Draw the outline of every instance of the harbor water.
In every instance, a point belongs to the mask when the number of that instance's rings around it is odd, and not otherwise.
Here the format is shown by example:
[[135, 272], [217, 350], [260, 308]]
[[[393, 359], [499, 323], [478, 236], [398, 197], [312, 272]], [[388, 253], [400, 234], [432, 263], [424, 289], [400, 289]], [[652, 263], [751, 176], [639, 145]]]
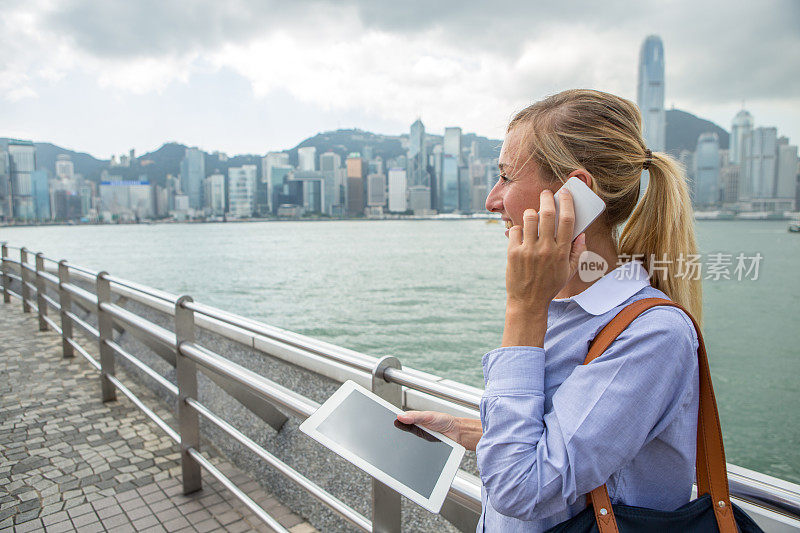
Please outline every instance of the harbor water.
[[[406, 365], [481, 387], [480, 357], [500, 343], [503, 324], [506, 239], [501, 225], [479, 220], [335, 221], [21, 227], [0, 229], [0, 240], [29, 250], [179, 294], [189, 294], [200, 302], [375, 356], [395, 355]], [[800, 235], [787, 233], [785, 221], [697, 221], [698, 233], [704, 281], [704, 331], [723, 427], [728, 461], [800, 484], [800, 300]], [[736, 271], [738, 254], [745, 256], [747, 271]]]

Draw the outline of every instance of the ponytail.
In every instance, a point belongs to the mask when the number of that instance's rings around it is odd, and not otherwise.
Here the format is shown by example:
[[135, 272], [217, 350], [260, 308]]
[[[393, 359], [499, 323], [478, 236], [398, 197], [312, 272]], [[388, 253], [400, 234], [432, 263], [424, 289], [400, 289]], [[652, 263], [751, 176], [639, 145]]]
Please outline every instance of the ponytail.
[[[652, 285], [685, 308], [700, 324], [702, 316], [701, 279], [694, 279], [700, 272], [687, 271], [687, 265], [696, 260], [697, 248], [694, 231], [693, 216], [685, 172], [674, 159], [663, 153], [649, 153], [642, 138], [640, 110], [632, 102], [610, 94], [592, 90], [568, 90], [548, 97], [519, 112], [510, 123], [508, 129], [523, 128], [524, 165], [529, 161], [534, 162], [545, 179], [557, 180], [580, 168], [586, 169], [592, 176], [592, 189], [606, 202], [605, 221], [614, 237], [617, 228], [625, 223], [616, 247], [621, 259], [640, 259], [649, 273]], [[642, 168], [649, 169], [650, 181], [642, 199], [637, 205]]]
[[651, 284], [689, 311], [698, 323], [702, 323], [702, 281], [689, 270], [687, 265], [697, 254], [693, 214], [686, 177], [679, 164], [669, 155], [662, 153], [653, 153], [648, 167], [650, 179], [643, 197], [627, 221], [619, 239], [619, 252], [623, 257], [640, 258], [651, 277]]

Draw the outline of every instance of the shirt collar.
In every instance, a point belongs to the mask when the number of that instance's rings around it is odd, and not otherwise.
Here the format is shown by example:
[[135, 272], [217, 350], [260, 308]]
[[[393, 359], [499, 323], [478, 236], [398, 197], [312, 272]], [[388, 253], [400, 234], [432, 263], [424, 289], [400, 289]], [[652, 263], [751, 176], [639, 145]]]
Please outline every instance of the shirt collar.
[[556, 301], [574, 301], [586, 312], [595, 316], [603, 314], [620, 305], [643, 288], [650, 285], [649, 276], [641, 262], [635, 260], [623, 264], [605, 275], [582, 292], [570, 298], [562, 299]]

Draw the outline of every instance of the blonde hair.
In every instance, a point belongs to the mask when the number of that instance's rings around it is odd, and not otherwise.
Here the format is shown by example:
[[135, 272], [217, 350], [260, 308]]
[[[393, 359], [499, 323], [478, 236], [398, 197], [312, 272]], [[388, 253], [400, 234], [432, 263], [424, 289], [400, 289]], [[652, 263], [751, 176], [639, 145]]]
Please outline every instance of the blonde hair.
[[[569, 90], [551, 96], [520, 111], [509, 124], [508, 131], [522, 127], [522, 144], [518, 154], [526, 160], [515, 168], [520, 169], [531, 160], [546, 179], [563, 181], [567, 175], [577, 169], [584, 169], [592, 175], [592, 188], [606, 203], [605, 219], [622, 259], [640, 259], [650, 274], [652, 285], [689, 311], [699, 323], [702, 318], [702, 281], [679, 270], [697, 251], [692, 211], [686, 175], [678, 162], [664, 152], [649, 153], [642, 137], [640, 112], [636, 105], [625, 99], [596, 90]], [[638, 203], [641, 172], [646, 165], [651, 178], [643, 197]], [[618, 236], [617, 227], [624, 223], [624, 227]]]

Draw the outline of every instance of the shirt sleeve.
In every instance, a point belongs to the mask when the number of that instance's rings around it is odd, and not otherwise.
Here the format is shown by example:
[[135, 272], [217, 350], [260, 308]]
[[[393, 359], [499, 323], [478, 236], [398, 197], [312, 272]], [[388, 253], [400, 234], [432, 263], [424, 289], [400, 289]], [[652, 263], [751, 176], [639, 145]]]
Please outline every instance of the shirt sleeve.
[[657, 307], [648, 310], [634, 320], [603, 354], [588, 365], [579, 365], [558, 388], [552, 398], [552, 408], [545, 414], [544, 377], [545, 350], [537, 347], [510, 347], [493, 350], [483, 357], [486, 388], [480, 406], [483, 435], [477, 446], [478, 467], [490, 503], [497, 512], [522, 520], [542, 519], [565, 509], [579, 498], [604, 483], [617, 471], [634, 458], [640, 449], [668, 426], [680, 410], [684, 396], [698, 387], [695, 377], [698, 341], [693, 325], [682, 311], [668, 307]]

